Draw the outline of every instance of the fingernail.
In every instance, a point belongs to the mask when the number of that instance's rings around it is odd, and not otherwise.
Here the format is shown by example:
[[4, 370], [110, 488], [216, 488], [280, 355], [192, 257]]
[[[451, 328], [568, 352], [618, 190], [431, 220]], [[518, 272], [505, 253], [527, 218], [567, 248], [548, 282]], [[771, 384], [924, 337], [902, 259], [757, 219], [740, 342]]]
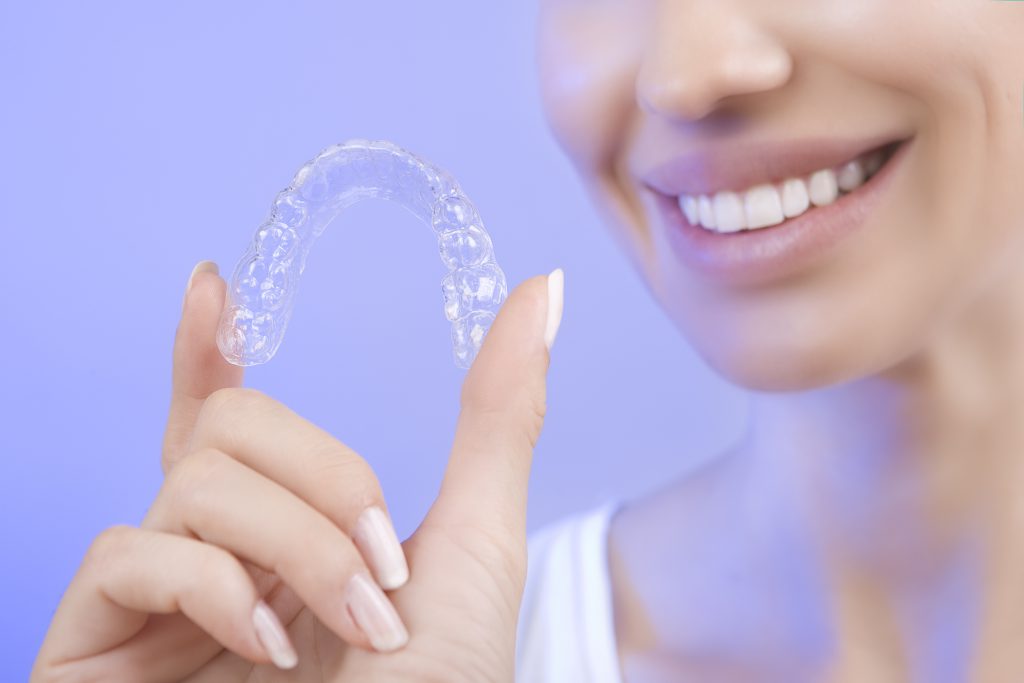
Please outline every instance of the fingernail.
[[260, 599], [254, 609], [252, 617], [253, 624], [259, 640], [276, 666], [281, 669], [292, 669], [297, 665], [298, 659], [297, 654], [283, 626], [275, 613], [264, 601]]
[[390, 601], [381, 589], [365, 572], [356, 573], [349, 581], [346, 600], [349, 610], [355, 622], [366, 635], [374, 649], [381, 651], [390, 651], [403, 646], [408, 640], [408, 632]]
[[362, 512], [357, 520], [353, 533], [353, 539], [375, 574], [378, 584], [385, 590], [393, 590], [405, 584], [409, 577], [409, 570], [405, 556], [393, 526], [385, 512], [379, 506], [371, 506]]
[[189, 292], [191, 289], [195, 276], [202, 272], [206, 272], [219, 273], [219, 269], [216, 263], [207, 259], [196, 264], [191, 273], [188, 280], [186, 289], [182, 304], [183, 309]]
[[549, 273], [547, 281], [548, 287], [548, 300], [547, 319], [544, 339], [549, 352], [552, 347], [558, 332], [563, 312], [564, 286], [564, 271], [560, 268]]

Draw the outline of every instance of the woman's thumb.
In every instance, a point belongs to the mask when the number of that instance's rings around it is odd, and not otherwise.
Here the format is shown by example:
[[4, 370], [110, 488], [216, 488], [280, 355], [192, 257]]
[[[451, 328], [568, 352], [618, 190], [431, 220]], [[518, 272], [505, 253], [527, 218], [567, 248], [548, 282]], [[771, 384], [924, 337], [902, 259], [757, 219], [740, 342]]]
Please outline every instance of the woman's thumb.
[[460, 413], [455, 438], [439, 496], [430, 513], [448, 520], [472, 521], [484, 527], [516, 538], [525, 535], [526, 496], [533, 449], [539, 437], [546, 410], [546, 378], [551, 348], [561, 320], [563, 304], [563, 272], [559, 269], [549, 275], [531, 278], [518, 286], [501, 308], [463, 384]]

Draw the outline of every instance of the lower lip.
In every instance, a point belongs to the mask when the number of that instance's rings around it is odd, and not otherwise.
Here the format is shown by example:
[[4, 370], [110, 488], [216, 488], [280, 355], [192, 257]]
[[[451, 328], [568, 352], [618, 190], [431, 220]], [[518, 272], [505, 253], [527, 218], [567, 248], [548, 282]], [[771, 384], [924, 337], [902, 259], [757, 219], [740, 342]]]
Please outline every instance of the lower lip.
[[654, 192], [656, 203], [667, 227], [668, 239], [674, 251], [684, 264], [708, 278], [725, 284], [740, 285], [756, 284], [784, 278], [817, 263], [841, 243], [865, 225], [868, 217], [893, 181], [911, 145], [909, 139], [901, 144], [887, 163], [861, 187], [827, 206], [813, 208], [800, 216], [773, 227], [728, 233], [718, 233], [690, 224], [681, 210], [676, 198]]

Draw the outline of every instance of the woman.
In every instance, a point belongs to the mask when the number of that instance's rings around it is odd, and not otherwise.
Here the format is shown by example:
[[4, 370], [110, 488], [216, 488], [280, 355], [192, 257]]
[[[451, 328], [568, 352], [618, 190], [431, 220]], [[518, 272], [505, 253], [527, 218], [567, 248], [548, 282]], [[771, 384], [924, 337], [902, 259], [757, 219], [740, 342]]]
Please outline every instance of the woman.
[[655, 297], [706, 361], [723, 376], [752, 391], [752, 419], [744, 439], [702, 469], [639, 499], [589, 510], [540, 532], [532, 539], [527, 583], [524, 516], [530, 454], [543, 420], [545, 370], [561, 311], [561, 273], [530, 279], [511, 294], [463, 388], [463, 408], [441, 492], [420, 528], [399, 549], [375, 478], [358, 455], [270, 398], [241, 388], [241, 371], [222, 362], [211, 341], [225, 283], [204, 263], [192, 277], [175, 346], [174, 392], [164, 451], [167, 480], [140, 529], [116, 527], [97, 538], [58, 609], [34, 669], [33, 680], [509, 681], [1007, 681], [1024, 680], [1024, 458], [1024, 253], [1024, 213], [1017, 204], [1024, 164], [1021, 101], [1024, 6], [995, 1], [544, 0], [541, 10], [540, 67], [547, 111], [553, 130]]

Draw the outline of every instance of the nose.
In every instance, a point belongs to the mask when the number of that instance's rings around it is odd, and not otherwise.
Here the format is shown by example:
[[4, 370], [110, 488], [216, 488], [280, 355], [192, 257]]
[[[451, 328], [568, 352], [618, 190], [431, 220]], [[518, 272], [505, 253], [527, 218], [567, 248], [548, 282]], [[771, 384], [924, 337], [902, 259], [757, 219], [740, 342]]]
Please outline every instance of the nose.
[[[727, 98], [770, 91], [788, 83], [793, 71], [793, 58], [785, 45], [740, 7], [744, 4], [726, 0], [695, 0], [687, 2], [663, 0], [659, 3], [651, 41], [645, 52], [636, 81], [636, 98], [641, 109], [653, 115], [691, 121], [702, 119], [720, 107]], [[758, 0], [753, 6], [765, 4]]]

